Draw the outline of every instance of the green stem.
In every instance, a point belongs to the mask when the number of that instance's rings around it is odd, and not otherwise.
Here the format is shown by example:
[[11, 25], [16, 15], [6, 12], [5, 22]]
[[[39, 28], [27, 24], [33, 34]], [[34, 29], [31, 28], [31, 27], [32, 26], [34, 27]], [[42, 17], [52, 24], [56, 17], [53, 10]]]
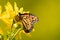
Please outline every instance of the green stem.
[[7, 40], [13, 40], [13, 39], [18, 33], [19, 32], [23, 29], [22, 28], [18, 28], [20, 29], [14, 30], [14, 32], [12, 32], [10, 36]]

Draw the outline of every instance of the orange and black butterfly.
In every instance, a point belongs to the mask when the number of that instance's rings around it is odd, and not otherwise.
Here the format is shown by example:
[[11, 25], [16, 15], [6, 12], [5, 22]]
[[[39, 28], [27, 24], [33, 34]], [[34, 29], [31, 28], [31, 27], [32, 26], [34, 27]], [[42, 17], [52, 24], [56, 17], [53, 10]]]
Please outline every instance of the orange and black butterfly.
[[25, 13], [23, 14], [19, 13], [19, 14], [15, 16], [15, 21], [17, 22], [22, 21], [24, 31], [27, 33], [29, 33], [33, 28], [33, 24], [38, 21], [38, 18], [35, 16], [29, 13]]

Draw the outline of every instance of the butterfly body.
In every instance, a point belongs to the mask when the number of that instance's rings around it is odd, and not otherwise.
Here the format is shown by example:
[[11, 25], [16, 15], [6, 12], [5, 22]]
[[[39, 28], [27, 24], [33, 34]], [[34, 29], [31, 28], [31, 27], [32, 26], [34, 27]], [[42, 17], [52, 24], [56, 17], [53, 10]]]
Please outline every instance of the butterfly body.
[[33, 15], [29, 13], [25, 13], [23, 14], [19, 13], [19, 14], [15, 16], [15, 22], [23, 21], [22, 22], [24, 31], [27, 33], [29, 33], [33, 28], [33, 24], [38, 21], [36, 16]]

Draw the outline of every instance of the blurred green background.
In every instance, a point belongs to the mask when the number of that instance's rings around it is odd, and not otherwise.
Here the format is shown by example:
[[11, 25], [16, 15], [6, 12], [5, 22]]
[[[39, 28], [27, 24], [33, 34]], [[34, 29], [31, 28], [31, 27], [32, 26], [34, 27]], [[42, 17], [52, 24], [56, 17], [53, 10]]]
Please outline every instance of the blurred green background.
[[[35, 23], [34, 26], [35, 32], [31, 32], [32, 37], [29, 37], [22, 33], [22, 39], [20, 40], [60, 40], [60, 0], [0, 0], [0, 5], [4, 6], [3, 7], [3, 11], [4, 11], [4, 7], [8, 1], [9, 1], [13, 6], [15, 1], [20, 9], [20, 7], [23, 7], [25, 11], [29, 11], [33, 14], [37, 16], [39, 19], [38, 23]], [[4, 26], [6, 26], [4, 22], [0, 20], [0, 26], [4, 28]], [[3, 26], [3, 24], [4, 24], [4, 25]]]

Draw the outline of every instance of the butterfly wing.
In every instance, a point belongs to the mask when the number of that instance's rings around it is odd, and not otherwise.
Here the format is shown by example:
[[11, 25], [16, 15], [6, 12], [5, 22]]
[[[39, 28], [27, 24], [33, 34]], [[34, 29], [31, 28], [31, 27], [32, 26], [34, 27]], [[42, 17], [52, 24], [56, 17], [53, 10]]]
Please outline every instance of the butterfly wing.
[[33, 29], [33, 26], [30, 21], [29, 18], [27, 19], [23, 19], [23, 20], [22, 24], [23, 22], [23, 27], [25, 32], [28, 33]]
[[29, 33], [33, 28], [33, 24], [37, 21], [37, 17], [29, 13], [30, 14], [26, 13], [23, 13], [25, 14], [19, 14], [22, 16], [20, 16], [22, 19], [23, 28], [26, 33]]

